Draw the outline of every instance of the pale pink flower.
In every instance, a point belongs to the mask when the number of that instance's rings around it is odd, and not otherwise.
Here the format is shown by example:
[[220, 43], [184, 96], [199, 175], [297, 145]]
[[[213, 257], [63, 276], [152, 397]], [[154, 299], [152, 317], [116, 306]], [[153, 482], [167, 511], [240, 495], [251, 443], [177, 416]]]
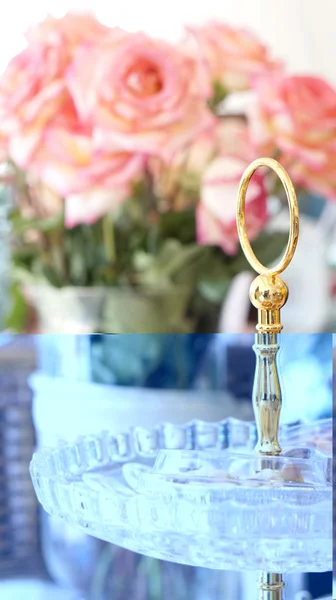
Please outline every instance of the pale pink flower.
[[[209, 166], [204, 175], [200, 202], [197, 208], [197, 239], [200, 244], [220, 246], [228, 255], [234, 255], [239, 248], [236, 220], [237, 191], [240, 179], [248, 163], [245, 159], [238, 157], [223, 155], [216, 158]], [[257, 171], [250, 182], [246, 202], [246, 223], [249, 240], [255, 240], [267, 221], [267, 196], [262, 174]]]
[[64, 197], [99, 190], [127, 190], [133, 178], [139, 177], [144, 164], [144, 158], [138, 153], [128, 151], [119, 146], [110, 144], [108, 148], [96, 146], [94, 139], [94, 130], [91, 123], [85, 122], [78, 114], [66, 84], [66, 73], [72, 58], [74, 39], [69, 43], [55, 32], [55, 36], [46, 34], [45, 42], [35, 40], [19, 55], [12, 60], [0, 81], [0, 136], [6, 140], [8, 156], [20, 167]]
[[6, 140], [7, 155], [23, 169], [28, 169], [31, 157], [40, 145], [44, 129], [53, 120], [61, 115], [67, 120], [66, 112], [72, 107], [67, 88], [65, 75], [74, 54], [80, 43], [101, 39], [109, 30], [90, 15], [69, 14], [60, 19], [50, 17], [29, 31], [27, 35], [28, 45], [23, 51], [12, 59], [0, 79], [0, 137]]
[[68, 121], [56, 120], [44, 131], [41, 145], [31, 161], [30, 166], [31, 171], [64, 197], [76, 194], [82, 194], [93, 191], [111, 190], [128, 188], [131, 182], [139, 177], [144, 167], [144, 159], [142, 155], [121, 150], [117, 147], [106, 150], [94, 148], [91, 129], [86, 130], [84, 126], [80, 127], [80, 123], [75, 117], [73, 123], [70, 118]]
[[250, 115], [251, 127], [255, 142], [259, 147], [261, 152], [266, 151], [277, 150], [279, 161], [282, 162], [295, 182], [307, 189], [330, 198], [336, 199], [336, 90], [329, 84], [319, 77], [307, 76], [274, 76], [259, 81], [256, 87], [257, 93], [256, 103]]
[[257, 37], [248, 30], [234, 28], [218, 22], [210, 22], [202, 26], [187, 27], [187, 36], [183, 46], [192, 54], [196, 54], [208, 69], [209, 76], [211, 81], [221, 83], [224, 88], [229, 91], [236, 91], [248, 89], [255, 78], [267, 72], [280, 68], [280, 63], [271, 58], [267, 48]]
[[31, 156], [41, 141], [43, 130], [54, 116], [65, 109], [68, 96], [64, 79], [64, 73], [68, 63], [68, 55], [58, 46], [38, 44], [33, 44], [11, 60], [0, 80], [0, 136], [7, 140], [8, 154], [20, 167], [27, 168]]
[[97, 146], [103, 148], [118, 145], [128, 151], [144, 153], [149, 156], [159, 156], [168, 162], [179, 151], [202, 132], [214, 126], [215, 119], [206, 105], [204, 95], [196, 84], [197, 72], [195, 61], [188, 58], [175, 47], [165, 42], [152, 39], [144, 34], [130, 34], [115, 28], [100, 45], [85, 45], [77, 54], [66, 79], [80, 117], [95, 126], [95, 141]]
[[252, 161], [254, 157], [254, 150], [250, 140], [248, 126], [246, 120], [238, 117], [226, 117], [217, 120], [215, 128], [203, 133], [192, 142], [189, 146], [178, 153], [169, 165], [157, 159], [151, 160], [149, 164], [150, 171], [153, 177], [154, 187], [157, 196], [164, 199], [163, 206], [180, 210], [188, 209], [197, 205], [204, 175], [209, 165], [218, 155], [239, 156], [249, 156]]
[[64, 202], [62, 197], [53, 189], [40, 180], [33, 176], [34, 175], [30, 172], [26, 174], [26, 182], [29, 189], [29, 199], [21, 195], [17, 186], [15, 189], [17, 203], [20, 207], [20, 211], [23, 216], [24, 205], [27, 205], [26, 214], [27, 218], [34, 219], [39, 219], [44, 218], [49, 219], [54, 217], [62, 212]]
[[194, 140], [177, 158], [179, 163], [185, 171], [192, 173], [198, 174], [202, 177], [204, 170], [215, 157], [217, 154], [241, 155], [251, 150], [247, 123], [242, 119], [235, 117], [217, 118], [215, 127], [209, 131], [203, 133]]
[[90, 225], [106, 214], [114, 211], [127, 197], [130, 190], [126, 187], [124, 188], [116, 188], [107, 191], [101, 190], [95, 190], [81, 194], [76, 194], [68, 196], [65, 200], [65, 224], [67, 228], [72, 228], [80, 224], [86, 224]]
[[91, 13], [78, 13], [69, 11], [64, 17], [56, 18], [50, 15], [45, 20], [30, 28], [26, 34], [26, 38], [29, 43], [33, 43], [52, 44], [61, 42], [69, 51], [74, 52], [80, 44], [84, 43], [100, 41], [104, 35], [105, 35], [111, 30], [101, 23]]

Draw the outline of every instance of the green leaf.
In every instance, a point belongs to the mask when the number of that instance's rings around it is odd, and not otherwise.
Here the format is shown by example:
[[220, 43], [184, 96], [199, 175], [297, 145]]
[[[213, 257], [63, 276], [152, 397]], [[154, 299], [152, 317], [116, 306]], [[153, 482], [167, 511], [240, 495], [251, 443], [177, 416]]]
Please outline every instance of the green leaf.
[[59, 227], [62, 221], [62, 215], [57, 215], [52, 218], [48, 219], [23, 219], [19, 213], [16, 212], [11, 215], [12, 230], [15, 235], [19, 236], [31, 230], [35, 230], [46, 233], [50, 232]]
[[216, 304], [220, 304], [224, 299], [229, 288], [231, 279], [216, 280], [214, 279], [210, 280], [204, 280], [199, 282], [198, 287], [199, 293], [207, 300], [211, 302]]
[[[281, 256], [287, 244], [288, 234], [283, 232], [262, 232], [259, 236], [251, 245], [256, 257], [267, 267], [269, 266]], [[243, 271], [251, 271], [252, 269], [245, 257], [241, 249], [240, 249], [237, 255], [231, 259], [229, 268], [232, 275], [233, 276]]]
[[169, 286], [171, 282], [187, 285], [193, 284], [199, 268], [199, 264], [202, 263], [209, 250], [197, 244], [182, 245], [177, 239], [171, 239], [165, 241], [158, 254], [152, 262], [148, 269], [142, 273], [139, 281], [142, 285], [149, 286]]
[[270, 265], [281, 256], [285, 249], [287, 243], [288, 237], [288, 232], [273, 232], [271, 233], [265, 233], [260, 235], [255, 241], [252, 245], [253, 250], [257, 256], [259, 256], [262, 261], [266, 266]]
[[39, 271], [35, 272], [38, 276], [38, 279], [44, 281], [54, 287], [59, 288], [65, 283], [60, 279], [56, 269], [51, 265], [39, 265]]
[[219, 254], [215, 248], [211, 248], [212, 251], [208, 253], [207, 259], [204, 263], [201, 270], [198, 275], [197, 284], [197, 290], [203, 298], [210, 302], [218, 304], [222, 302], [226, 294], [232, 278], [226, 263], [224, 255]]
[[161, 238], [166, 239], [170, 238], [177, 239], [184, 244], [189, 244], [194, 242], [196, 237], [196, 228], [195, 215], [194, 211], [184, 211], [182, 212], [170, 212], [161, 215], [158, 226], [159, 230], [159, 234]]
[[208, 105], [211, 110], [216, 113], [216, 109], [217, 109], [219, 104], [221, 104], [226, 97], [228, 93], [228, 92], [221, 82], [217, 80], [213, 84], [213, 94], [212, 98], [208, 101]]
[[150, 254], [141, 250], [138, 251], [134, 253], [133, 264], [136, 271], [145, 271], [152, 267], [153, 263], [156, 259]]
[[24, 329], [27, 321], [28, 315], [28, 309], [26, 301], [21, 291], [21, 287], [16, 283], [11, 286], [9, 295], [10, 297], [10, 307], [9, 312], [4, 321], [5, 328], [9, 329], [16, 332], [22, 332]]

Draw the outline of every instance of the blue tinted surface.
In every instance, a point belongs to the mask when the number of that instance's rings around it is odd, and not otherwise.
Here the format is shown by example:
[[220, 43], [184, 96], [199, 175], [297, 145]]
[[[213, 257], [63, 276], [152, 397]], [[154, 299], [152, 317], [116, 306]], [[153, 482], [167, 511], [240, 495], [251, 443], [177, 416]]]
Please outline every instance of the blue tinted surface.
[[[52, 335], [36, 336], [39, 353], [40, 368], [46, 375], [69, 377], [76, 380], [94, 382], [99, 384], [144, 387], [160, 389], [198, 389], [227, 390], [238, 399], [250, 399], [252, 394], [255, 363], [253, 348], [254, 336], [249, 334], [235, 336], [222, 334], [206, 335], [165, 335], [135, 334], [131, 335], [94, 335], [90, 336]], [[282, 333], [280, 340], [279, 366], [284, 398], [282, 416], [284, 421], [295, 421], [302, 418], [311, 420], [331, 416], [332, 349], [332, 337], [328, 334], [295, 335]]]

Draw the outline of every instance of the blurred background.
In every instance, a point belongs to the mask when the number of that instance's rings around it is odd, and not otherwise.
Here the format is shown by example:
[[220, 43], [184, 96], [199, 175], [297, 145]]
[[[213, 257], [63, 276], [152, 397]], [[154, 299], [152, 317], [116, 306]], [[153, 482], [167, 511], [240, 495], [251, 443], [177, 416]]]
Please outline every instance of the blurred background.
[[[1, 298], [0, 313], [3, 329], [20, 332], [212, 333], [249, 331], [255, 318], [247, 297], [252, 275], [239, 249], [234, 223], [235, 199], [240, 176], [249, 162], [262, 155], [275, 157], [286, 167], [297, 189], [301, 214], [301, 234], [297, 253], [285, 276], [292, 298], [282, 313], [287, 332], [333, 332], [336, 322], [334, 295], [336, 291], [336, 191], [334, 151], [336, 143], [336, 80], [332, 49], [336, 8], [333, 0], [309, 1], [294, 5], [288, 0], [271, 7], [266, 0], [242, 0], [224, 5], [217, 0], [196, 4], [188, 0], [161, 6], [151, 0], [126, 0], [120, 4], [86, 0], [32, 1], [26, 6], [14, 0], [1, 18], [0, 89], [0, 152], [3, 163], [0, 203], [0, 276], [3, 288], [9, 291]], [[259, 258], [270, 266], [281, 255], [286, 243], [289, 216], [282, 188], [270, 172], [255, 175], [248, 197], [249, 233]], [[120, 42], [110, 30], [117, 26], [130, 33]], [[83, 65], [88, 65], [84, 48], [91, 44], [90, 62], [83, 87]], [[92, 19], [77, 16], [90, 10]], [[77, 17], [64, 17], [67, 11], [75, 11]]]
[[[107, 428], [114, 434], [121, 433], [136, 425], [150, 429], [163, 422], [184, 424], [195, 418], [212, 422], [231, 417], [244, 420], [253, 419], [251, 399], [255, 361], [252, 335], [58, 335], [2, 335], [0, 341], [0, 592], [6, 600], [44, 600], [48, 597], [57, 600], [168, 600], [221, 600], [228, 597], [233, 600], [250, 600], [256, 574], [209, 571], [150, 559], [110, 545], [87, 535], [55, 517], [48, 516], [39, 506], [31, 484], [28, 468], [34, 448], [55, 447], [59, 439], [73, 441], [80, 435], [97, 433]], [[299, 420], [314, 421], [332, 415], [332, 336], [327, 334], [299, 335], [283, 334], [279, 363], [284, 395], [282, 423], [294, 423]], [[287, 597], [296, 600], [321, 598], [331, 593], [331, 573], [287, 576]]]
[[295, 6], [288, 0], [271, 9], [266, 0], [241, 0], [224, 6], [216, 0], [210, 0], [204, 5], [200, 4], [196, 6], [190, 0], [159, 7], [154, 0], [144, 0], [139, 4], [127, 0], [121, 5], [114, 5], [98, 0], [93, 4], [90, 0], [61, 0], [56, 3], [51, 0], [42, 4], [37, 0], [32, 1], [29, 9], [15, 0], [1, 21], [1, 36], [4, 41], [2, 52], [1, 66], [3, 70], [11, 56], [21, 50], [24, 44], [23, 35], [27, 28], [46, 17], [48, 13], [60, 17], [68, 10], [85, 11], [94, 11], [98, 18], [112, 26], [116, 25], [134, 31], [141, 29], [151, 34], [174, 40], [179, 37], [182, 28], [185, 23], [203, 23], [210, 19], [221, 20], [238, 27], [246, 27], [264, 39], [275, 54], [286, 61], [291, 71], [310, 73], [324, 77], [336, 85], [335, 69], [330, 52], [333, 39], [333, 23], [335, 19], [335, 8], [333, 0], [322, 0], [318, 8], [313, 0], [307, 0], [303, 6]]
[[[336, 428], [336, 404], [335, 400], [336, 396], [336, 335], [333, 333], [333, 456], [335, 456], [335, 446], [336, 438], [335, 434]], [[333, 595], [336, 595], [336, 537], [333, 533]], [[333, 532], [336, 532], [336, 498], [333, 493]], [[336, 461], [333, 461], [333, 481], [336, 482]]]

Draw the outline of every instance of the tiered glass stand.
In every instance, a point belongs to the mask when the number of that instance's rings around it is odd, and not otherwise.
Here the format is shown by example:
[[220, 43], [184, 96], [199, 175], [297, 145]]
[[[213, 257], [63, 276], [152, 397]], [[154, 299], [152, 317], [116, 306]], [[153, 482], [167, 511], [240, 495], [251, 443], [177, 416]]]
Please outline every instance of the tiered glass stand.
[[[243, 176], [238, 190], [237, 221], [240, 242], [249, 263], [259, 275], [251, 285], [250, 300], [258, 310], [257, 332], [255, 337], [256, 369], [253, 396], [255, 424], [229, 420], [219, 423], [194, 422], [181, 427], [165, 424], [148, 431], [139, 428], [114, 437], [107, 431], [98, 436], [83, 438], [73, 445], [62, 444], [56, 449], [38, 452], [31, 462], [31, 473], [37, 496], [47, 512], [63, 518], [97, 537], [148, 556], [184, 564], [227, 570], [258, 571], [258, 600], [282, 600], [285, 582], [281, 573], [298, 572], [314, 572], [332, 570], [332, 434], [330, 421], [279, 429], [282, 398], [277, 363], [281, 329], [280, 312], [288, 297], [287, 285], [279, 276], [292, 260], [298, 240], [298, 209], [293, 185], [282, 166], [272, 159], [259, 159], [249, 166]], [[264, 267], [255, 256], [247, 237], [244, 209], [248, 184], [256, 169], [267, 165], [277, 173], [286, 191], [290, 212], [289, 240], [283, 259], [272, 269]]]
[[[283, 452], [281, 457], [260, 458], [253, 450], [257, 436], [255, 424], [230, 419], [219, 423], [192, 422], [184, 426], [160, 425], [149, 432], [139, 428], [113, 437], [106, 431], [95, 437], [84, 437], [75, 444], [61, 444], [58, 448], [41, 451], [34, 455], [31, 465], [31, 475], [38, 498], [46, 511], [62, 518], [96, 537], [148, 556], [190, 565], [229, 570], [251, 570], [276, 573], [288, 572], [314, 572], [331, 570], [332, 554], [332, 488], [331, 421], [321, 421], [313, 424], [282, 428], [281, 433]], [[281, 594], [270, 596], [263, 594], [261, 598], [282, 598]]]

